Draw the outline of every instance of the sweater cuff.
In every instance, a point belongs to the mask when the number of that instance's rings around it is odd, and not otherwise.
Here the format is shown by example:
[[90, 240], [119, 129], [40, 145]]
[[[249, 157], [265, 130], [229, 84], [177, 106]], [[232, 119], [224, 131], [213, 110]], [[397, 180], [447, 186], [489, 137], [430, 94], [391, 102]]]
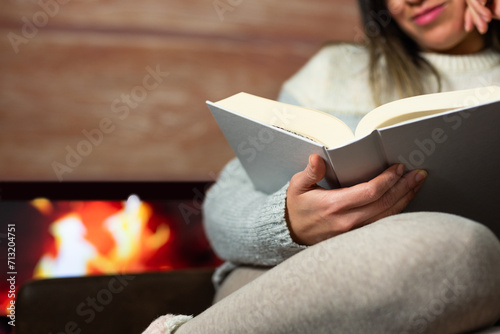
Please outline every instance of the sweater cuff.
[[278, 249], [281, 257], [285, 259], [293, 255], [306, 248], [307, 246], [298, 244], [292, 239], [285, 216], [286, 205], [286, 196], [289, 183], [270, 196], [265, 209], [263, 210], [265, 213], [262, 218], [264, 222], [266, 222], [270, 233], [268, 235], [275, 236], [271, 242], [276, 244], [272, 245]]

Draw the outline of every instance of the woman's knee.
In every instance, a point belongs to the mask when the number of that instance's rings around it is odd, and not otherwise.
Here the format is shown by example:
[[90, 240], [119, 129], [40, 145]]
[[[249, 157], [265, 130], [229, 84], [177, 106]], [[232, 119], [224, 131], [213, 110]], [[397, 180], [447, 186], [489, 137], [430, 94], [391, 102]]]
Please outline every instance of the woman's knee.
[[[500, 243], [497, 237], [484, 225], [462, 217], [443, 213], [425, 213], [409, 213], [398, 215], [384, 219], [378, 222], [383, 230], [406, 230], [409, 240], [406, 255], [409, 260], [418, 258], [413, 269], [416, 275], [420, 275], [431, 284], [439, 288], [429, 295], [436, 304], [440, 302], [453, 314], [460, 315], [466, 329], [471, 324], [487, 324], [493, 322], [500, 317]], [[439, 295], [447, 298], [438, 300]]]
[[378, 234], [384, 243], [394, 243], [399, 245], [401, 256], [410, 259], [419, 259], [424, 264], [436, 263], [444, 267], [450, 266], [456, 274], [462, 271], [470, 276], [477, 274], [483, 274], [490, 276], [497, 274], [497, 280], [500, 280], [500, 240], [484, 225], [462, 217], [445, 213], [429, 212], [400, 214], [385, 218], [373, 224], [369, 227], [367, 232]]
[[498, 259], [500, 255], [500, 243], [497, 237], [484, 225], [466, 218], [446, 213], [432, 212], [416, 212], [414, 213], [405, 213], [384, 218], [373, 224], [372, 228], [380, 229], [390, 237], [391, 234], [402, 235], [406, 235], [411, 239], [420, 240], [422, 245], [440, 247], [444, 246], [457, 248], [455, 250], [475, 252], [481, 252], [487, 254], [489, 259], [491, 257]]

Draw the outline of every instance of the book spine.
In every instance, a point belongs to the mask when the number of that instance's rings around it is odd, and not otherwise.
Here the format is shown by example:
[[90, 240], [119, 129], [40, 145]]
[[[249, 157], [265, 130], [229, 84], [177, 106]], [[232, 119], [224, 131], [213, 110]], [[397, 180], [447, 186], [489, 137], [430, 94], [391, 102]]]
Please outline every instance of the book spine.
[[373, 131], [371, 134], [341, 147], [327, 150], [329, 156], [339, 183], [341, 187], [348, 187], [359, 183], [368, 181], [382, 172], [387, 166], [387, 162], [384, 150], [381, 143], [380, 136], [377, 131]]
[[324, 145], [323, 147], [323, 151], [324, 155], [323, 158], [325, 162], [326, 166], [326, 171], [324, 179], [319, 182], [318, 185], [322, 186], [323, 188], [330, 189], [335, 189], [340, 188], [340, 184], [334, 168], [329, 153], [328, 155], [328, 150]]

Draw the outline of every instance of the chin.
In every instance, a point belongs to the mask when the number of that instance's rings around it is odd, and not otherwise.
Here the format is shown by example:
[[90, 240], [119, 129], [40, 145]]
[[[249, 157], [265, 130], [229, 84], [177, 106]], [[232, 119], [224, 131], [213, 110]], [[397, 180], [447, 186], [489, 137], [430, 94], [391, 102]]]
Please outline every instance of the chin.
[[470, 44], [463, 43], [464, 39], [463, 37], [459, 38], [452, 38], [448, 35], [441, 38], [435, 38], [432, 40], [428, 40], [422, 43], [419, 43], [424, 51], [427, 51], [441, 53], [451, 53], [449, 54], [458, 53], [469, 53], [471, 52], [470, 48]]

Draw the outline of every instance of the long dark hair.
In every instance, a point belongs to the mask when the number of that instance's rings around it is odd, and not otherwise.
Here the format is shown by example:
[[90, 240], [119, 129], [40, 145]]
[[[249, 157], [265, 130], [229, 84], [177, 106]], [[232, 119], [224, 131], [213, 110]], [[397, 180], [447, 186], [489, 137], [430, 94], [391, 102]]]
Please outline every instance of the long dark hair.
[[[421, 50], [417, 43], [403, 32], [391, 16], [386, 5], [386, 0], [358, 0], [365, 36], [365, 43], [369, 50], [370, 62], [370, 83], [375, 103], [379, 104], [383, 103], [386, 92], [395, 91], [400, 98], [417, 95], [425, 93], [424, 76], [429, 74], [436, 80], [439, 91], [441, 86], [439, 74], [436, 69], [420, 55]], [[500, 21], [491, 21], [485, 39], [486, 45], [495, 49], [500, 52]], [[381, 71], [381, 63], [386, 64]]]

